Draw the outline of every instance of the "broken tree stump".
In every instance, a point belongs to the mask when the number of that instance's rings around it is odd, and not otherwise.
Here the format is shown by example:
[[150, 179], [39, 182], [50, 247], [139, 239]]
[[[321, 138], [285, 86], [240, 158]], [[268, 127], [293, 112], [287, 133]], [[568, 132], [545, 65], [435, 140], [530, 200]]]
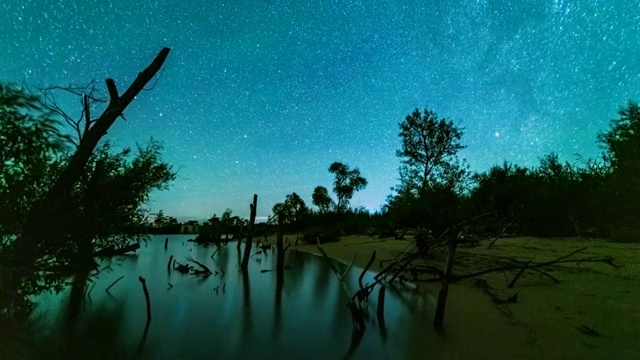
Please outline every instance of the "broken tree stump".
[[250, 219], [247, 232], [246, 240], [243, 257], [241, 265], [241, 270], [246, 270], [248, 266], [248, 261], [249, 261], [252, 244], [252, 239], [255, 221], [258, 195], [254, 193], [253, 202], [250, 206]]
[[148, 324], [151, 320], [151, 315], [150, 302], [148, 290], [146, 285], [146, 281], [143, 277], [139, 276], [139, 280], [142, 284], [143, 290], [145, 297], [146, 302], [147, 318], [147, 322]]

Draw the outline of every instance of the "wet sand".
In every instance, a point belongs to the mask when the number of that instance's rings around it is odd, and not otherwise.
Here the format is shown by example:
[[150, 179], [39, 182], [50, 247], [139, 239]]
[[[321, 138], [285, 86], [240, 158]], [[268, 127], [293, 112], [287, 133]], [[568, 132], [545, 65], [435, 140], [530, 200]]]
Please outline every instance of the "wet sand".
[[[499, 239], [492, 249], [487, 249], [488, 241], [475, 248], [459, 248], [454, 269], [454, 274], [463, 274], [494, 267], [498, 257], [515, 257], [536, 262], [551, 260], [584, 247], [588, 249], [576, 255], [575, 259], [612, 256], [621, 268], [617, 269], [602, 263], [565, 264], [548, 270], [560, 283], [556, 284], [548, 278], [530, 271], [526, 272], [513, 289], [506, 288], [517, 272], [493, 273], [478, 277], [486, 282], [491, 292], [502, 300], [518, 292], [518, 303], [496, 305], [474, 278], [451, 284], [445, 315], [443, 332], [428, 329], [439, 336], [424, 333], [425, 339], [440, 339], [436, 342], [415, 344], [429, 357], [429, 349], [438, 349], [437, 354], [448, 354], [440, 358], [458, 359], [635, 359], [640, 353], [640, 244], [620, 244], [573, 238], [546, 239], [529, 237]], [[386, 260], [398, 255], [412, 245], [412, 239], [398, 240], [364, 236], [348, 236], [335, 243], [323, 244], [323, 249], [333, 258], [348, 264], [356, 256], [355, 265], [364, 268], [374, 250], [378, 253], [371, 270], [380, 271], [380, 260]], [[435, 307], [435, 298], [440, 287], [440, 283], [418, 283], [417, 291]], [[317, 246], [300, 243], [289, 248], [319, 254]], [[428, 258], [428, 263], [442, 269], [444, 252]], [[289, 235], [287, 239], [293, 243], [297, 237]]]

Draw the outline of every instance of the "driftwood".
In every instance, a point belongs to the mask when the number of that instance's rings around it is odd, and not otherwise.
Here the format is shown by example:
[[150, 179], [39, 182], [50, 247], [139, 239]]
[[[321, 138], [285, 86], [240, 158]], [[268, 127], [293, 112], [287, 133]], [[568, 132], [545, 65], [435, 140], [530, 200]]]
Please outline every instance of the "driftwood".
[[212, 272], [208, 267], [201, 263], [195, 260], [191, 257], [188, 257], [187, 260], [194, 263], [198, 265], [203, 269], [201, 270], [193, 270], [195, 275], [203, 274], [208, 275], [212, 274]]
[[134, 252], [140, 248], [140, 244], [137, 242], [123, 246], [119, 248], [115, 248], [114, 246], [110, 246], [97, 251], [92, 255], [95, 257], [108, 257], [113, 256], [122, 255], [129, 252]]
[[171, 255], [169, 261], [167, 265], [167, 270], [169, 271], [171, 270], [171, 266], [173, 258], [173, 255]]
[[112, 287], [122, 279], [125, 277], [123, 276], [121, 276], [112, 283], [104, 290], [108, 293], [110, 288]]
[[[181, 264], [174, 259], [174, 269], [184, 274], [188, 274], [192, 269], [188, 264]], [[177, 263], [177, 267], [176, 265]]]

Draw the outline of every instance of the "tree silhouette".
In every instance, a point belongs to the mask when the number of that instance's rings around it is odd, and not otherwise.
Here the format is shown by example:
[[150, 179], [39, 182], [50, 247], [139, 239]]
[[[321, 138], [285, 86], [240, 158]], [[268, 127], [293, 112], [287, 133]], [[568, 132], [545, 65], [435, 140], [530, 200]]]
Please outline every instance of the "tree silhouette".
[[330, 209], [333, 203], [333, 201], [329, 195], [327, 188], [321, 186], [317, 186], [314, 190], [312, 196], [312, 204], [318, 207], [321, 213], [327, 213]]
[[[114, 154], [104, 147], [96, 149], [100, 141], [115, 121], [160, 69], [169, 53], [169, 48], [164, 48], [123, 93], [119, 92], [113, 79], [106, 79], [106, 86], [110, 99], [103, 113], [95, 119], [91, 117], [88, 102], [83, 100], [85, 126], [75, 152], [57, 151], [64, 143], [57, 140], [42, 142], [49, 134], [57, 136], [43, 116], [38, 119], [41, 109], [29, 109], [35, 102], [34, 98], [20, 93], [0, 91], [0, 111], [1, 129], [9, 131], [8, 136], [0, 136], [0, 148], [11, 149], [3, 154], [2, 173], [14, 173], [0, 182], [0, 193], [5, 194], [16, 184], [7, 181], [20, 180], [15, 171], [27, 172], [32, 181], [29, 190], [18, 190], [13, 199], [21, 199], [18, 206], [25, 217], [17, 223], [9, 219], [7, 225], [19, 226], [12, 233], [1, 219], [2, 242], [0, 246], [0, 257], [5, 271], [0, 274], [0, 281], [3, 285], [0, 294], [0, 315], [28, 312], [30, 303], [28, 297], [45, 290], [60, 290], [66, 276], [78, 265], [83, 254], [86, 258], [81, 267], [85, 270], [96, 263], [90, 260], [97, 238], [119, 241], [135, 236], [136, 229], [129, 226], [133, 224], [108, 224], [111, 220], [128, 218], [119, 216], [128, 213], [132, 222], [142, 224], [145, 219], [141, 206], [151, 189], [164, 187], [174, 176], [169, 166], [160, 161], [157, 147], [143, 150], [130, 162], [127, 158], [131, 151], [127, 150]], [[36, 156], [27, 167], [16, 166], [15, 160], [26, 158], [19, 153], [28, 148]], [[101, 220], [102, 214], [101, 210], [109, 211], [111, 217]], [[83, 221], [83, 233], [77, 231], [78, 225], [75, 221]], [[32, 134], [25, 138], [15, 135]], [[25, 198], [27, 194], [34, 197]]]
[[367, 184], [367, 180], [362, 176], [358, 168], [350, 169], [349, 166], [339, 162], [333, 162], [329, 168], [329, 172], [335, 175], [334, 185], [333, 190], [336, 195], [338, 200], [336, 205], [336, 209], [338, 213], [344, 212], [348, 207], [349, 203], [355, 192], [359, 191], [365, 188]]
[[416, 108], [413, 113], [407, 116], [404, 121], [399, 124], [400, 130], [399, 135], [402, 139], [402, 148], [396, 152], [397, 156], [402, 158], [401, 177], [404, 183], [410, 187], [419, 189], [423, 191], [428, 188], [430, 177], [445, 173], [459, 150], [465, 148], [460, 143], [463, 133], [463, 129], [456, 127], [451, 120], [439, 118], [435, 112], [425, 109], [423, 114]]

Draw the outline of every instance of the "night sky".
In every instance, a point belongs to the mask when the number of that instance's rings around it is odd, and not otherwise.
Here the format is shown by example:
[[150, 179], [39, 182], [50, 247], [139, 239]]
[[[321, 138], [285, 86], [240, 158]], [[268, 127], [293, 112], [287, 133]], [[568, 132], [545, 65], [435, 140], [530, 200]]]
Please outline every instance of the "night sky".
[[[478, 172], [506, 160], [523, 165], [536, 165], [540, 156], [556, 150], [564, 161], [576, 162], [576, 152], [587, 158], [599, 154], [595, 138], [629, 99], [640, 99], [640, 0], [531, 1], [298, 1], [72, 0], [2, 1], [0, 5], [0, 81], [24, 83], [31, 87], [51, 85], [85, 84], [94, 78], [104, 90], [104, 78], [113, 77], [122, 92], [163, 46], [172, 48], [161, 77], [154, 89], [140, 94], [107, 136], [121, 147], [149, 141], [150, 136], [164, 144], [164, 159], [180, 170], [171, 190], [152, 194], [150, 208], [183, 219], [208, 217], [229, 207], [239, 216], [247, 216], [252, 195], [259, 194], [258, 216], [268, 216], [274, 203], [295, 191], [311, 205], [311, 192], [317, 184], [331, 188], [332, 177], [326, 169], [336, 160], [359, 168], [370, 184], [353, 198], [352, 205], [378, 210], [397, 181], [399, 161], [394, 152], [400, 147], [398, 123], [416, 107], [432, 109], [465, 128], [463, 143], [469, 147], [460, 154]], [[71, 114], [80, 110], [76, 100], [63, 102]]]

